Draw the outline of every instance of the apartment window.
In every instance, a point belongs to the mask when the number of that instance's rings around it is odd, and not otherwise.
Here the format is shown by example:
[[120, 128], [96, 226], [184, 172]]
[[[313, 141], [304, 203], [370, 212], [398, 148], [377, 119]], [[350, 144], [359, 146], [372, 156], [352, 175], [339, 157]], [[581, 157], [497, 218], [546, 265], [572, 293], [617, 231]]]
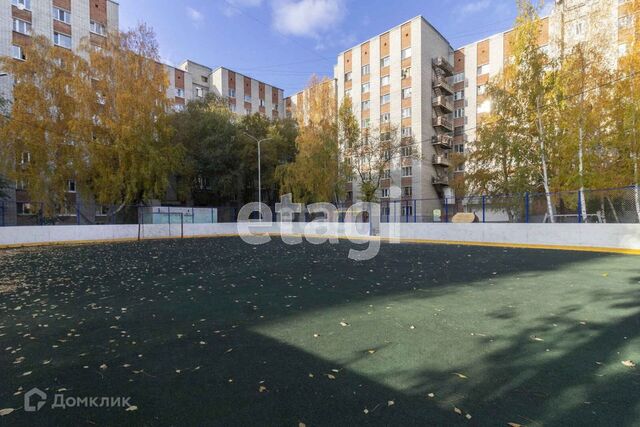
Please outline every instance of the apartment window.
[[54, 7], [53, 10], [53, 19], [59, 21], [69, 24], [71, 23], [71, 15], [69, 11], [60, 8]]
[[627, 55], [627, 52], [628, 48], [627, 44], [621, 44], [619, 45], [618, 46], [618, 55], [619, 57], [623, 57]]
[[486, 100], [478, 107], [477, 112], [480, 114], [485, 113], [489, 113], [491, 110], [491, 102], [490, 100]]
[[244, 95], [244, 101], [247, 102], [251, 102], [252, 100], [251, 95]]
[[456, 119], [464, 117], [464, 112], [465, 112], [464, 108], [459, 108], [454, 111], [454, 119]]
[[382, 100], [380, 102], [382, 106], [383, 105], [387, 104], [390, 102], [391, 96], [390, 94], [384, 94], [386, 95], [382, 95], [380, 99]]
[[361, 74], [364, 75], [369, 75], [370, 73], [370, 66], [371, 65], [367, 64], [363, 66], [362, 66], [361, 70]]
[[203, 88], [197, 87], [195, 89], [196, 96], [200, 98], [202, 98], [204, 94]]
[[460, 136], [464, 134], [464, 126], [458, 126], [454, 128], [454, 136]]
[[412, 114], [411, 107], [402, 109], [401, 116], [403, 119], [406, 118], [410, 118]]
[[31, 160], [31, 157], [29, 152], [23, 152], [21, 158], [21, 164], [24, 165], [29, 164]]
[[349, 72], [345, 73], [345, 81], [347, 82], [352, 80], [352, 72]]
[[411, 67], [407, 67], [403, 69], [402, 70], [402, 75], [401, 73], [402, 79], [406, 79], [411, 77]]
[[383, 179], [390, 179], [391, 177], [391, 171], [390, 169], [386, 169], [383, 171], [382, 178]]
[[619, 28], [624, 29], [622, 28], [627, 28], [631, 27], [632, 23], [632, 16], [630, 15], [624, 15], [626, 16], [621, 16], [618, 21], [618, 24]]
[[64, 34], [56, 32], [54, 32], [54, 43], [55, 45], [69, 49], [71, 49], [72, 45], [72, 41], [71, 36]]
[[464, 73], [458, 73], [453, 75], [453, 81], [454, 85], [456, 83], [464, 82], [465, 78]]
[[579, 21], [574, 24], [574, 35], [576, 36], [580, 36], [584, 33], [585, 29], [585, 24], [583, 21]]
[[489, 64], [485, 64], [480, 66], [477, 68], [477, 74], [480, 75], [488, 74], [489, 72]]
[[184, 98], [185, 93], [183, 88], [176, 88], [175, 92], [177, 97]]
[[364, 101], [361, 103], [361, 107], [362, 111], [365, 111], [370, 109], [370, 101], [366, 100], [368, 101]]
[[380, 141], [384, 141], [384, 142], [392, 140], [391, 139], [391, 132], [381, 132], [380, 137]]
[[102, 24], [95, 21], [90, 21], [90, 30], [92, 33], [104, 36], [106, 35], [106, 29], [105, 25]]
[[12, 0], [11, 2], [12, 4], [20, 9], [27, 10], [31, 10], [31, 0]]
[[231, 112], [236, 112], [236, 105], [234, 104], [229, 104], [229, 108]]
[[389, 198], [390, 196], [390, 189], [388, 188], [383, 188], [381, 191], [381, 198]]
[[251, 115], [252, 113], [252, 112], [251, 108], [245, 108], [245, 114], [247, 115]]
[[352, 97], [352, 89], [345, 89], [345, 92], [344, 93], [346, 97]]
[[477, 86], [477, 95], [481, 96], [486, 94], [487, 86], [486, 84], [482, 84]]
[[465, 170], [465, 165], [466, 164], [462, 163], [455, 167], [455, 172], [464, 172]]
[[204, 83], [208, 83], [208, 77], [202, 76], [201, 77], [201, 81]]
[[76, 192], [76, 182], [73, 180], [68, 180], [67, 183], [67, 192], [74, 193]]
[[13, 31], [15, 31], [22, 34], [29, 35], [31, 34], [32, 26], [30, 22], [24, 21], [20, 19], [14, 18], [13, 21]]
[[402, 177], [411, 177], [412, 175], [412, 167], [408, 166], [409, 167], [402, 167]]
[[382, 68], [390, 66], [390, 57], [388, 56], [385, 57], [380, 60], [381, 68]]
[[[402, 193], [404, 197], [410, 197], [413, 195], [411, 186], [405, 186], [407, 187], [403, 187], [403, 189]], [[407, 214], [412, 215], [412, 211], [411, 211]], [[410, 205], [409, 208], [411, 208]]]
[[21, 60], [25, 60], [26, 58], [24, 54], [24, 52], [21, 46], [13, 45], [12, 46], [12, 57], [15, 59]]
[[411, 98], [412, 94], [412, 88], [405, 88], [403, 89], [402, 90], [402, 99], [404, 99]]
[[361, 92], [364, 93], [369, 93], [370, 91], [370, 83], [364, 83], [363, 85], [362, 83]]
[[347, 194], [347, 200], [353, 200], [353, 193], [352, 191], [348, 191]]
[[364, 129], [368, 129], [370, 128], [370, 124], [371, 122], [370, 118], [366, 118], [361, 121], [361, 127]]
[[410, 127], [404, 127], [403, 129], [402, 127], [401, 134], [402, 138], [408, 138], [412, 136], [412, 128]]
[[388, 75], [381, 77], [381, 86], [386, 86], [390, 84], [390, 76]]
[[457, 144], [455, 145], [454, 146], [454, 152], [459, 154], [463, 154], [464, 152], [464, 144]]
[[234, 98], [236, 97], [236, 93], [235, 89], [229, 89], [228, 91], [228, 95], [230, 98]]
[[383, 113], [380, 117], [380, 122], [384, 124], [385, 123], [389, 123], [390, 121], [390, 113]]
[[389, 150], [385, 150], [383, 153], [383, 157], [385, 161], [387, 161], [391, 160], [392, 156], [391, 155], [391, 151]]
[[408, 157], [412, 156], [413, 152], [413, 147], [411, 146], [404, 146], [403, 148], [402, 146], [401, 153], [402, 157]]
[[279, 110], [279, 106], [278, 104], [274, 104], [273, 106], [273, 110], [277, 111]]
[[16, 204], [17, 211], [17, 215], [31, 215], [36, 213], [37, 211], [30, 203], [18, 202]]
[[460, 90], [462, 91], [456, 91], [454, 94], [454, 101], [464, 100], [464, 90]]
[[401, 51], [401, 59], [403, 60], [411, 57], [412, 56], [412, 52], [411, 47], [410, 47]]

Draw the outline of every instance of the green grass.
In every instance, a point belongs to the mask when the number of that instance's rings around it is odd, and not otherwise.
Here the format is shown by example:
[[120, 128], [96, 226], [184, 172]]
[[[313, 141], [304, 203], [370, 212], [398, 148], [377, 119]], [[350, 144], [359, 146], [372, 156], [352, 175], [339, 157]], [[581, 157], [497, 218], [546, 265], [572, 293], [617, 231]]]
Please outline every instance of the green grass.
[[[640, 372], [621, 363], [626, 360], [640, 361], [640, 257], [536, 250], [420, 245], [384, 245], [375, 260], [358, 263], [346, 258], [351, 244], [287, 246], [278, 240], [256, 248], [232, 238], [12, 250], [0, 252], [0, 408], [18, 409], [0, 419], [0, 425], [291, 425], [468, 425], [640, 425]], [[53, 410], [49, 406], [34, 415], [21, 410], [24, 392], [37, 386], [52, 396], [62, 388], [66, 396], [129, 396], [137, 411], [104, 408]]]

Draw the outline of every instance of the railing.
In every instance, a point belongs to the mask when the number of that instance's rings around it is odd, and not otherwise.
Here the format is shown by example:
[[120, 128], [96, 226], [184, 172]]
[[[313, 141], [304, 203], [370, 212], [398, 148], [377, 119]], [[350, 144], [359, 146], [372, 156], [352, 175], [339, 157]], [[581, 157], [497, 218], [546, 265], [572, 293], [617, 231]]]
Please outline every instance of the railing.
[[448, 60], [443, 57], [438, 57], [433, 59], [433, 65], [438, 68], [439, 68], [445, 71], [449, 74], [453, 74], [453, 67], [448, 61]]
[[433, 118], [433, 126], [436, 127], [441, 127], [450, 131], [454, 130], [451, 122], [447, 117], [443, 116], [438, 116]]
[[440, 166], [449, 167], [450, 165], [449, 161], [445, 156], [439, 155], [433, 155], [432, 160], [433, 165]]
[[450, 135], [443, 134], [441, 135], [436, 135], [432, 137], [432, 145], [436, 145], [442, 147], [442, 148], [451, 149], [452, 147], [453, 137]]
[[432, 103], [433, 107], [441, 108], [449, 112], [453, 112], [453, 103], [448, 97], [442, 96], [439, 96], [432, 98]]
[[444, 77], [437, 77], [433, 79], [433, 87], [435, 88], [439, 88], [444, 90], [450, 94], [453, 94], [453, 88]]

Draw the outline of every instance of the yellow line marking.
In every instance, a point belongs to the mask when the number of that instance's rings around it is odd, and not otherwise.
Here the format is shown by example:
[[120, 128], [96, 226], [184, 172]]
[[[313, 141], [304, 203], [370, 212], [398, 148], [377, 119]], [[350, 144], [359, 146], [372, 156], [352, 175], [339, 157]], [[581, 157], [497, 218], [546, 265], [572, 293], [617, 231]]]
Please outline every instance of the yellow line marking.
[[[346, 240], [355, 241], [377, 241], [389, 243], [410, 244], [453, 245], [459, 246], [492, 247], [519, 249], [530, 249], [584, 252], [609, 253], [613, 254], [640, 255], [640, 249], [629, 249], [604, 247], [576, 246], [533, 244], [487, 242], [459, 241], [402, 238], [398, 239], [376, 236], [315, 235], [308, 235], [292, 233], [284, 235], [290, 237]], [[67, 241], [43, 242], [15, 244], [0, 245], [0, 250], [8, 249], [54, 246], [77, 246], [110, 243], [127, 243], [139, 241], [136, 237], [131, 238]], [[177, 236], [164, 236], [141, 238], [140, 241], [189, 239], [240, 238], [240, 234], [227, 233], [225, 234], [209, 235]], [[271, 232], [257, 233], [250, 236], [258, 236], [281, 237], [281, 233]]]

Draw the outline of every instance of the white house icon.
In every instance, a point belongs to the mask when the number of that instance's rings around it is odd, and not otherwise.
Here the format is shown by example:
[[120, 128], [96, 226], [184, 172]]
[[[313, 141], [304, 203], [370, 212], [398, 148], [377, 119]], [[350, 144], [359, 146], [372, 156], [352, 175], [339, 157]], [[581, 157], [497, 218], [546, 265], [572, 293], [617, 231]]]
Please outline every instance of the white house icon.
[[33, 388], [24, 395], [24, 408], [25, 412], [35, 412], [40, 410], [45, 404], [47, 397], [46, 393], [41, 390], [37, 388]]

